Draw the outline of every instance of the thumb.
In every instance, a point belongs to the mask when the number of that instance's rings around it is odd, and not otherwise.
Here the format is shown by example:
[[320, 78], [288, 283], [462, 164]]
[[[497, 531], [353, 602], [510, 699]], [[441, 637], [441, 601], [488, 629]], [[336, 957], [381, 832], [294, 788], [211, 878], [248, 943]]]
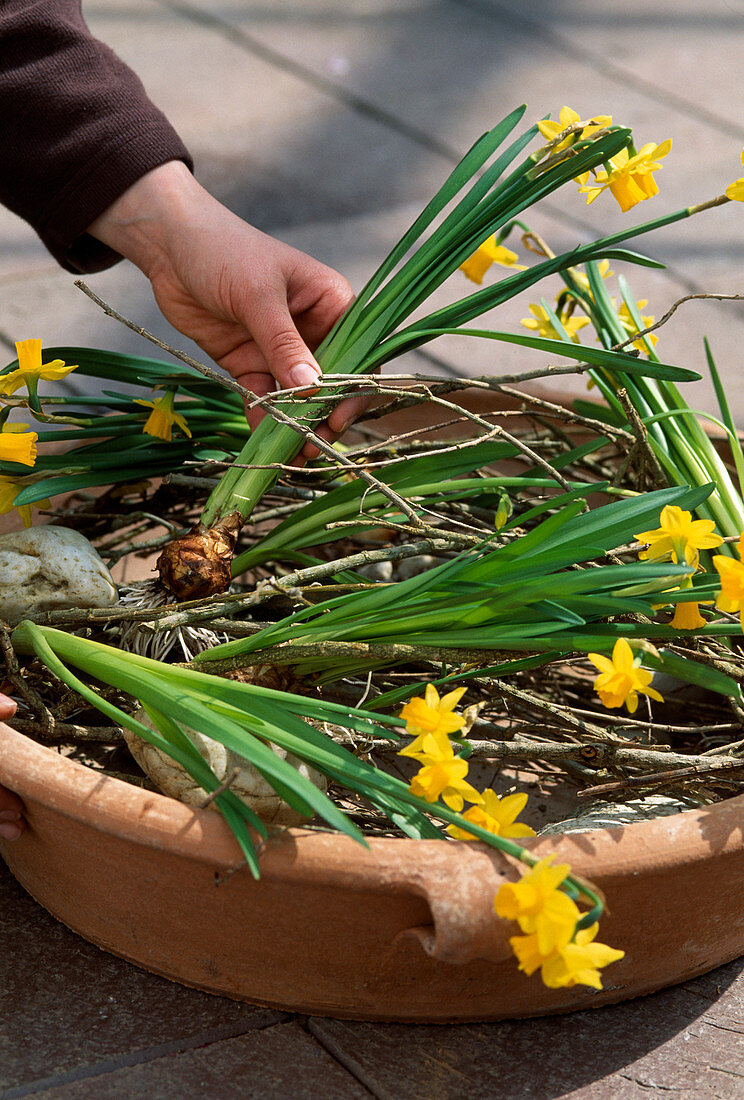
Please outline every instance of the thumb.
[[276, 304], [262, 311], [260, 316], [252, 319], [251, 333], [263, 356], [269, 369], [280, 389], [302, 386], [316, 386], [321, 376], [321, 370], [296, 328], [288, 308]]

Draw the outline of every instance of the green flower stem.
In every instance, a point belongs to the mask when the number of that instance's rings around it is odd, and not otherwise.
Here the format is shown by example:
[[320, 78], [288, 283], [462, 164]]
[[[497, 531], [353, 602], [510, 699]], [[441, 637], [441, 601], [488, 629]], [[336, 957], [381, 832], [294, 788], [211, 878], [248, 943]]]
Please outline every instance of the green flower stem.
[[[317, 350], [316, 357], [325, 375], [367, 373], [388, 355], [379, 353], [387, 337], [476, 249], [480, 242], [538, 199], [555, 190], [579, 171], [587, 170], [627, 144], [630, 131], [618, 129], [588, 143], [567, 163], [561, 163], [534, 179], [529, 178], [536, 156], [529, 157], [500, 184], [497, 177], [534, 135], [534, 126], [506, 150], [452, 211], [393, 276], [392, 271], [436, 215], [466, 183], [485, 158], [470, 152], [411, 230], [396, 247], [345, 316]], [[302, 434], [285, 423], [275, 424], [266, 416], [211, 496], [201, 517], [207, 527], [237, 509], [245, 520], [278, 475], [274, 470], [239, 469], [253, 465], [283, 465], [293, 460], [303, 444]], [[321, 422], [342, 394], [339, 390], [293, 408], [293, 420], [310, 425]], [[493, 131], [486, 144], [489, 150], [507, 135], [521, 116], [522, 108]], [[454, 307], [457, 325], [477, 314], [457, 314], [458, 305], [472, 311], [475, 295]], [[418, 338], [418, 343], [433, 338], [433, 334]]]
[[[672, 381], [602, 371], [591, 373], [614, 407], [624, 414], [612, 391], [615, 386], [622, 385], [647, 428], [649, 444], [668, 475], [671, 483], [697, 485], [714, 483], [713, 493], [696, 509], [699, 515], [713, 520], [725, 536], [741, 533], [744, 526], [744, 503], [715, 447], [694, 413]], [[588, 273], [593, 300], [588, 303], [586, 294], [581, 295], [582, 306], [593, 320], [598, 316], [600, 323], [595, 325], [605, 346], [610, 347], [628, 340], [628, 334], [617, 316], [602, 279], [594, 265], [589, 264]], [[620, 289], [629, 312], [639, 332], [645, 326], [625, 280], [620, 278]], [[721, 204], [719, 199], [690, 210], [696, 212]], [[659, 362], [658, 356], [647, 341], [647, 353], [650, 361]]]
[[30, 410], [35, 413], [41, 413], [42, 411], [38, 395], [38, 378], [30, 375], [27, 379], [28, 405]]
[[[180, 764], [194, 780], [208, 792], [218, 791], [222, 785], [188, 738], [179, 738], [174, 744], [109, 702], [77, 678], [62, 662], [49, 644], [43, 628], [25, 620], [13, 633], [13, 645], [20, 653], [33, 653], [65, 684], [116, 724], [129, 729]], [[268, 832], [263, 822], [232, 792], [227, 789], [216, 796], [215, 803], [231, 826], [254, 877], [259, 877], [259, 868], [255, 848], [244, 826], [249, 825], [265, 838]]]

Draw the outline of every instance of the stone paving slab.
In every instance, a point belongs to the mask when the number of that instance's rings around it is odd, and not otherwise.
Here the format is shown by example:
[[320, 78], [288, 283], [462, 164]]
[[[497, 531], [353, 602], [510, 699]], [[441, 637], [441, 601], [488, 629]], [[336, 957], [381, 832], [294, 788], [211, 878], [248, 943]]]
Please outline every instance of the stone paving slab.
[[[665, 210], [697, 202], [718, 192], [737, 173], [744, 130], [730, 94], [726, 113], [721, 115], [706, 82], [695, 82], [696, 99], [675, 97], [666, 90], [664, 78], [680, 83], [676, 44], [670, 48], [675, 20], [670, 12], [668, 29], [656, 19], [649, 30], [643, 12], [623, 7], [624, 35], [616, 31], [612, 3], [534, 3], [527, 18], [524, 9], [485, 0], [448, 0], [444, 3], [410, 2], [391, 11], [385, 7], [336, 1], [324, 6], [321, 19], [312, 5], [240, 3], [234, 1], [210, 10], [211, 28], [251, 53], [262, 47], [272, 50], [278, 63], [288, 58], [297, 68], [297, 79], [322, 82], [329, 94], [355, 96], [418, 130], [419, 146], [443, 144], [450, 159], [463, 152], [475, 137], [518, 103], [527, 102], [527, 120], [556, 112], [566, 102], [586, 115], [600, 110], [635, 128], [639, 143], [671, 136], [675, 147], [660, 176], [664, 191], [656, 203], [640, 206], [630, 215], [622, 215], [612, 200], [603, 203], [601, 223], [604, 229], [620, 228]], [[706, 21], [706, 57], [724, 77], [737, 69], [740, 41], [730, 29], [732, 14], [723, 0], [714, 0], [710, 8], [729, 14], [726, 22]], [[633, 54], [625, 66], [604, 62], [587, 28], [603, 27], [606, 14], [611, 29], [604, 38], [619, 39]], [[566, 222], [597, 229], [581, 198], [573, 204], [558, 199], [556, 210]], [[726, 228], [742, 223], [735, 211], [708, 223], [706, 232], [724, 245], [731, 240]], [[386, 185], [394, 185], [401, 175], [415, 174], [423, 185], [428, 175], [416, 157], [401, 162]], [[182, 3], [176, 9], [189, 16], [199, 5]], [[669, 229], [667, 239], [676, 242], [680, 230]], [[687, 50], [698, 49], [698, 38], [687, 40]], [[712, 265], [720, 251], [716, 247], [706, 259]], [[744, 10], [738, 24], [744, 29]]]
[[620, 5], [610, 0], [560, 0], [548, 4], [541, 0], [522, 0], [518, 11], [501, 0], [450, 0], [457, 5], [514, 22], [531, 35], [549, 42], [570, 60], [580, 59], [592, 64], [617, 85], [619, 92], [632, 84], [647, 98], [646, 117], [652, 118], [656, 105], [663, 103], [736, 140], [744, 143], [744, 126], [736, 96], [731, 94], [739, 70], [721, 62], [734, 59], [744, 37], [744, 6], [740, 0], [709, 0], [703, 6], [696, 0], [659, 0], [650, 5], [644, 0], [626, 0]]
[[[364, 2], [316, 4], [192, 3], [105, 0], [88, 9], [90, 25], [136, 67], [154, 99], [165, 109], [195, 151], [200, 177], [237, 212], [340, 268], [358, 287], [468, 142], [528, 88], [531, 116], [557, 109], [556, 95], [589, 112], [607, 103], [618, 118], [647, 126], [651, 102], [661, 135], [675, 138], [674, 156], [666, 161], [657, 212], [711, 194], [710, 164], [718, 171], [727, 141], [732, 153], [722, 183], [739, 171], [732, 141], [716, 124], [718, 105], [701, 89], [706, 124], [700, 125], [691, 100], [680, 105], [663, 86], [635, 88], [631, 70], [605, 75], [590, 32], [601, 23], [580, 0], [530, 8], [527, 16], [486, 0], [450, 0], [437, 4], [410, 0], [394, 9]], [[1, 330], [7, 344], [34, 329], [48, 342], [100, 343], [119, 350], [144, 351], [141, 341], [101, 316], [71, 287], [71, 278], [51, 265], [28, 229], [10, 215], [0, 215]], [[738, 290], [741, 207], [736, 204], [664, 231], [648, 245], [671, 266], [670, 272], [631, 271], [631, 282], [657, 316], [688, 289]], [[734, 380], [744, 321], [742, 307], [696, 303], [680, 311], [664, 333], [664, 357], [699, 369], [702, 364], [702, 334], [712, 335], [720, 366]], [[597, 231], [627, 225], [611, 200], [587, 210], [577, 195], [548, 203], [530, 219], [558, 250]], [[122, 265], [90, 281], [119, 308], [183, 346], [160, 318], [145, 281]], [[469, 374], [523, 368], [524, 353], [450, 337], [437, 343], [434, 353], [454, 371]], [[649, 50], [662, 57], [663, 24], [634, 5], [627, 15], [624, 40]], [[719, 17], [705, 33], [710, 50], [719, 49], [720, 69], [730, 71], [738, 41], [730, 32], [733, 14], [716, 0]], [[531, 294], [499, 311], [496, 326], [517, 331]], [[692, 404], [715, 409], [709, 383], [690, 391]], [[733, 408], [744, 420], [744, 397], [732, 383]], [[663, 66], [647, 64], [643, 80], [654, 82]], [[455, 287], [435, 297], [435, 306], [463, 291]], [[569, 65], [563, 51], [567, 35], [573, 45]], [[635, 209], [642, 216], [652, 213], [650, 204]], [[168, 35], [169, 49], [164, 55], [159, 44]], [[613, 33], [618, 31], [605, 4]], [[567, 391], [583, 392], [582, 382]]]
[[372, 1095], [297, 1022], [293, 1021], [231, 1039], [219, 1040], [179, 1054], [171, 1053], [146, 1063], [123, 1067], [89, 1078], [29, 1093], [40, 1100], [119, 1100], [123, 1097], [136, 1098], [173, 1096], [183, 1100], [200, 1100], [204, 1097], [261, 1097], [270, 1100], [318, 1100], [364, 1100]]
[[194, 991], [138, 969], [84, 941], [48, 915], [17, 884], [0, 861], [0, 1094], [52, 1077], [89, 1075], [95, 1068], [119, 1062], [125, 1058], [148, 1061], [167, 1051], [196, 1047], [271, 1026], [285, 1018], [283, 1014]]
[[67, 1100], [164, 1096], [230, 1098], [240, 1096], [351, 1098], [372, 1095], [382, 1100], [455, 1100], [468, 1093], [500, 1100], [613, 1097], [628, 1098], [672, 1091], [683, 1100], [734, 1100], [744, 1093], [744, 960], [739, 960], [686, 983], [642, 999], [589, 1012], [489, 1024], [421, 1026], [309, 1019], [257, 1008], [191, 990], [145, 972], [90, 945], [58, 923], [26, 895], [0, 863], [0, 1099], [34, 1096]]
[[464, 1026], [410, 1027], [391, 1024], [350, 1024], [342, 1021], [311, 1019], [310, 1030], [379, 1097], [425, 1100], [433, 1096], [478, 1095], [520, 1100], [524, 1097], [551, 1098], [632, 1097], [670, 1091], [683, 1098], [714, 1097], [736, 1098], [744, 1094], [744, 965], [739, 961], [692, 982], [625, 1004], [557, 1017]]

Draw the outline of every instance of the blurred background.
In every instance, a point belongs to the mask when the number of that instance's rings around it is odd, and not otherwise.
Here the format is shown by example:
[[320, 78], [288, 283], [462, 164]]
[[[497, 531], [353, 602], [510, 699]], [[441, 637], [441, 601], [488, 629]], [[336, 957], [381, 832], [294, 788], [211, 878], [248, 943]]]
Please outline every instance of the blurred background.
[[[520, 102], [527, 102], [526, 123], [569, 104], [586, 119], [599, 112], [633, 128], [637, 146], [672, 138], [673, 148], [656, 177], [661, 194], [624, 215], [608, 193], [589, 208], [571, 186], [529, 214], [529, 222], [556, 251], [717, 195], [742, 172], [740, 156], [744, 140], [741, 80], [744, 0], [523, 0], [518, 4], [488, 0], [100, 0], [82, 4], [91, 29], [131, 65], [182, 136], [195, 159], [198, 180], [245, 220], [335, 266], [358, 289], [472, 141]], [[0, 209], [0, 337], [6, 362], [14, 357], [13, 341], [39, 335], [45, 344], [80, 344], [151, 354], [150, 345], [105, 316], [73, 286], [73, 277], [56, 266], [27, 225]], [[732, 203], [630, 244], [667, 264], [665, 272], [624, 266], [635, 294], [658, 319], [681, 294], [704, 292], [744, 293], [744, 204]], [[744, 338], [744, 303], [696, 301], [684, 305], [658, 334], [661, 360], [705, 371], [702, 337], [708, 335], [738, 421], [744, 425], [744, 389], [739, 382]], [[533, 369], [540, 360], [533, 352], [450, 336], [393, 368], [466, 375]], [[160, 316], [144, 276], [124, 263], [87, 281], [112, 306], [179, 347], [190, 347]], [[518, 330], [536, 290], [487, 319], [492, 327]], [[715, 410], [712, 387], [706, 380], [684, 390], [693, 406]], [[448, 301], [475, 288], [458, 274], [438, 297]], [[582, 379], [563, 385], [561, 396], [584, 391]], [[540, 292], [552, 300], [560, 285], [556, 276]]]

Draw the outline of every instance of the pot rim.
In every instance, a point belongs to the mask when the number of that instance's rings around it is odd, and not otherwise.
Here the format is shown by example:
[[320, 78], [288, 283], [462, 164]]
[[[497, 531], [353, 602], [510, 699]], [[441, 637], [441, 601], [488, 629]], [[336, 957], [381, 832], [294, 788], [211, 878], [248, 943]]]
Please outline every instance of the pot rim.
[[[97, 772], [52, 750], [0, 721], [0, 780], [23, 799], [53, 807], [59, 814], [155, 849], [164, 849], [224, 872], [239, 868], [244, 861], [236, 840], [220, 814], [211, 809], [192, 809], [174, 799]], [[744, 807], [744, 793], [714, 805], [631, 824], [576, 833], [527, 838], [524, 845], [539, 858], [554, 853], [557, 862], [568, 862], [575, 873], [596, 879], [635, 876], [651, 868], [681, 866], [744, 849], [744, 830], [740, 830]], [[402, 854], [410, 864], [424, 867], [432, 858], [460, 864], [466, 853], [496, 854], [481, 842], [446, 843], [402, 837], [368, 837], [366, 849], [352, 838], [327, 830], [295, 827], [272, 834], [261, 850], [262, 875], [305, 878], [317, 874], [333, 858], [332, 878], [358, 879], [374, 866], [377, 871], [390, 864], [400, 865]]]

